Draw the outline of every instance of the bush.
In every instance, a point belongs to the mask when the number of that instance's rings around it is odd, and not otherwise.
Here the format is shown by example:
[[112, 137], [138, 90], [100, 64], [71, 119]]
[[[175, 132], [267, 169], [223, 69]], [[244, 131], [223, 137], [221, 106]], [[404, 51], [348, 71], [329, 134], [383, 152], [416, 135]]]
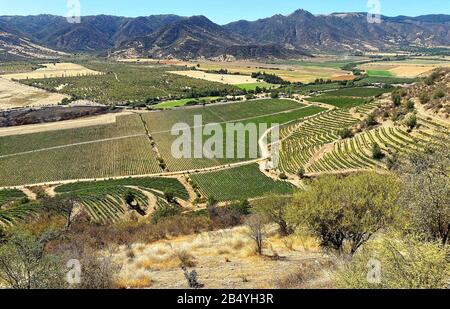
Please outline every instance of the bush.
[[284, 173], [283, 172], [279, 174], [279, 178], [282, 180], [287, 180], [288, 178], [288, 176]]
[[181, 212], [180, 208], [176, 205], [170, 204], [164, 204], [157, 207], [152, 216], [152, 222], [154, 223], [158, 223], [161, 219], [165, 218], [172, 217], [179, 215]]
[[348, 245], [350, 254], [354, 254], [359, 247], [371, 238], [376, 232], [394, 222], [398, 213], [397, 198], [399, 190], [399, 184], [396, 178], [392, 176], [380, 175], [373, 173], [364, 173], [340, 179], [335, 176], [322, 177], [313, 181], [309, 189], [296, 194], [292, 204], [288, 209], [286, 214], [287, 222], [294, 226], [305, 225], [313, 235], [319, 238], [322, 247], [344, 253], [344, 246]]
[[392, 97], [392, 101], [394, 105], [395, 106], [397, 107], [401, 105], [401, 95], [397, 92], [393, 92], [391, 96]]
[[0, 245], [0, 281], [5, 284], [8, 288], [19, 289], [47, 289], [66, 288], [67, 284], [64, 279], [66, 269], [64, 269], [65, 263], [58, 256], [45, 253], [45, 246], [51, 239], [51, 231], [39, 236], [34, 235], [22, 228], [18, 228], [11, 231], [7, 238], [6, 242]]
[[445, 92], [443, 90], [439, 89], [438, 91], [437, 89], [433, 95], [434, 100], [435, 99], [439, 99], [445, 97]]
[[[365, 246], [356, 254], [351, 262], [346, 263], [338, 270], [334, 276], [334, 281], [338, 288], [363, 289], [445, 289], [448, 285], [448, 279], [450, 275], [450, 265], [446, 260], [446, 252], [438, 243], [428, 242], [422, 242], [413, 237], [395, 236], [388, 235], [379, 240], [370, 242]], [[376, 273], [379, 266], [380, 273]]]
[[414, 110], [415, 106], [415, 104], [413, 100], [408, 100], [406, 103], [406, 109], [410, 111]]
[[425, 104], [429, 102], [430, 100], [430, 96], [426, 93], [422, 93], [421, 95], [420, 93], [419, 99], [422, 104]]
[[406, 120], [405, 125], [411, 130], [417, 126], [417, 117], [414, 115], [412, 115]]
[[369, 114], [366, 119], [365, 122], [366, 126], [369, 127], [377, 125], [378, 122], [376, 120], [374, 115], [373, 114]]
[[376, 160], [380, 160], [385, 157], [378, 143], [374, 143], [372, 146], [372, 158]]
[[345, 139], [352, 138], [354, 135], [352, 131], [348, 128], [345, 128], [340, 130], [339, 129], [338, 134], [341, 138], [341, 139]]

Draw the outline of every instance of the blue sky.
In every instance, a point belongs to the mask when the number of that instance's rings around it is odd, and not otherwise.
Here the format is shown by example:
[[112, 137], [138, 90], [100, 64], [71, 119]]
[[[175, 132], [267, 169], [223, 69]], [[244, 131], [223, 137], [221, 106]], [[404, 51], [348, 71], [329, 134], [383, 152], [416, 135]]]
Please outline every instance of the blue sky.
[[[334, 12], [367, 11], [368, 0], [80, 0], [81, 6], [81, 15], [107, 14], [131, 17], [170, 13], [184, 16], [199, 15], [204, 15], [216, 22], [222, 24], [241, 19], [253, 20], [278, 14], [288, 14], [300, 8], [305, 9], [315, 14], [325, 14]], [[380, 0], [382, 14], [389, 16], [403, 15], [414, 16], [439, 13], [444, 14], [450, 14], [450, 6], [447, 0]], [[0, 0], [0, 15], [31, 15], [43, 13], [61, 15], [66, 15], [67, 9], [67, 0]]]

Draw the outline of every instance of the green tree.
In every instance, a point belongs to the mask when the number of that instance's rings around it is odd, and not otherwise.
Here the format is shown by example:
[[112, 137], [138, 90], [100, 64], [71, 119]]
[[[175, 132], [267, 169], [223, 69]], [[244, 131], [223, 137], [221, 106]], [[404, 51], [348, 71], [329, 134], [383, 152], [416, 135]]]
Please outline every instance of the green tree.
[[425, 151], [417, 151], [403, 156], [403, 163], [395, 170], [402, 180], [401, 201], [403, 206], [411, 216], [413, 230], [418, 232], [428, 240], [440, 240], [444, 246], [449, 242], [450, 226], [450, 176], [449, 172], [450, 160], [450, 138], [446, 136], [439, 136], [439, 143], [436, 138], [435, 144], [430, 144]]
[[429, 102], [430, 101], [430, 97], [427, 93], [423, 92], [425, 93], [420, 94], [419, 99], [421, 103], [421, 104], [425, 104]]
[[274, 99], [279, 98], [279, 92], [277, 91], [272, 91], [271, 94], [271, 98]]
[[410, 130], [414, 129], [417, 125], [417, 117], [415, 115], [411, 115], [406, 121], [405, 124]]
[[391, 96], [392, 97], [392, 101], [395, 107], [396, 105], [397, 107], [401, 105], [401, 99], [402, 99], [401, 95], [397, 92], [393, 92]]
[[380, 159], [384, 158], [384, 155], [378, 143], [373, 143], [372, 146], [372, 158], [376, 160], [380, 160]]
[[175, 192], [171, 189], [169, 189], [164, 192], [164, 196], [167, 201], [167, 202], [172, 203], [174, 203], [176, 201]]
[[279, 228], [280, 235], [285, 236], [292, 234], [294, 231], [293, 227], [289, 225], [286, 219], [286, 211], [291, 200], [290, 198], [284, 197], [273, 193], [266, 196], [261, 200], [257, 202], [253, 205], [253, 209], [254, 213], [259, 214], [263, 217], [269, 222], [277, 224]]
[[450, 275], [450, 265], [446, 260], [446, 253], [438, 243], [432, 242], [424, 242], [414, 237], [406, 237], [403, 235], [387, 235], [377, 241], [371, 241], [366, 245], [354, 256], [352, 260], [342, 265], [334, 275], [333, 280], [337, 288], [358, 289], [445, 289], [448, 285], [448, 279]]
[[385, 175], [379, 175], [375, 173], [364, 173], [341, 179], [335, 176], [322, 177], [313, 181], [309, 189], [295, 194], [294, 199], [286, 214], [287, 222], [293, 226], [305, 226], [315, 236], [319, 239], [322, 247], [344, 253], [344, 245], [348, 245], [350, 255], [354, 254], [360, 246], [370, 239], [374, 234], [395, 221], [399, 212], [399, 208], [397, 204], [397, 198], [399, 191], [399, 184], [396, 177]]
[[64, 280], [65, 269], [63, 268], [65, 264], [59, 257], [45, 253], [45, 247], [48, 242], [55, 238], [57, 234], [53, 231], [49, 231], [40, 236], [36, 236], [22, 228], [15, 228], [8, 236], [6, 241], [0, 245], [0, 281], [2, 281], [9, 287], [15, 289], [44, 289], [63, 288], [67, 286]]

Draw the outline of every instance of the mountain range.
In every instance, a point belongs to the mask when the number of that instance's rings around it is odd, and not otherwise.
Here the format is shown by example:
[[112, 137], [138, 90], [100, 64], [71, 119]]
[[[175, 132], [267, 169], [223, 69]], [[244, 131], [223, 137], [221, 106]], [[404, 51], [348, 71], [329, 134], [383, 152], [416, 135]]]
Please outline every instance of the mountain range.
[[218, 25], [203, 16], [184, 17], [175, 15], [157, 15], [133, 18], [102, 15], [82, 17], [80, 24], [69, 24], [65, 17], [49, 15], [25, 16], [0, 16], [0, 50], [9, 51], [2, 37], [9, 37], [9, 41], [28, 42], [40, 48], [54, 49], [66, 52], [89, 52], [100, 53], [114, 57], [142, 57], [190, 59], [200, 57], [225, 59], [230, 57], [237, 58], [292, 58], [309, 55], [317, 51], [344, 52], [386, 50], [410, 45], [428, 47], [450, 45], [450, 15], [427, 15], [416, 17], [399, 16], [395, 17], [382, 16], [381, 23], [368, 23], [367, 13], [336, 13], [328, 15], [314, 15], [304, 10], [298, 10], [288, 16], [278, 15], [255, 21], [239, 21], [224, 25]]

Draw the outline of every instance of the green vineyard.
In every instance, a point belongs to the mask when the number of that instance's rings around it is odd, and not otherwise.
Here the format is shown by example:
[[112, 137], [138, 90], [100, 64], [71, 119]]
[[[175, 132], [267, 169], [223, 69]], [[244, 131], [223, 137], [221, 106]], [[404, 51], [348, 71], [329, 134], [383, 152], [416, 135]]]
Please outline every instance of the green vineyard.
[[280, 154], [280, 169], [281, 171], [295, 174], [301, 168], [305, 167], [321, 147], [338, 139], [338, 131], [342, 129], [350, 127], [356, 123], [357, 119], [353, 118], [351, 114], [345, 110], [336, 110], [322, 113], [303, 122], [295, 123], [282, 128], [280, 132], [280, 136], [282, 143]]
[[264, 175], [259, 169], [258, 164], [252, 164], [224, 170], [220, 171], [206, 173], [194, 174], [190, 176], [192, 181], [198, 188], [202, 195], [208, 198], [213, 198], [219, 201], [235, 201], [261, 197], [265, 194], [271, 193], [286, 194], [293, 194], [294, 186], [286, 182], [274, 180]]
[[189, 195], [185, 188], [178, 180], [169, 178], [129, 178], [127, 179], [114, 180], [95, 182], [82, 182], [58, 186], [55, 190], [58, 194], [70, 194], [76, 196], [93, 221], [101, 223], [116, 222], [122, 220], [124, 216], [129, 209], [124, 200], [125, 195], [131, 193], [135, 202], [143, 212], [148, 213], [156, 207], [168, 204], [164, 197], [164, 193], [170, 191], [178, 198], [185, 200], [189, 200]]
[[38, 206], [33, 203], [29, 203], [26, 199], [26, 195], [22, 191], [16, 190], [0, 190], [0, 226], [9, 226], [17, 223], [27, 218], [31, 215], [36, 214], [39, 210]]

